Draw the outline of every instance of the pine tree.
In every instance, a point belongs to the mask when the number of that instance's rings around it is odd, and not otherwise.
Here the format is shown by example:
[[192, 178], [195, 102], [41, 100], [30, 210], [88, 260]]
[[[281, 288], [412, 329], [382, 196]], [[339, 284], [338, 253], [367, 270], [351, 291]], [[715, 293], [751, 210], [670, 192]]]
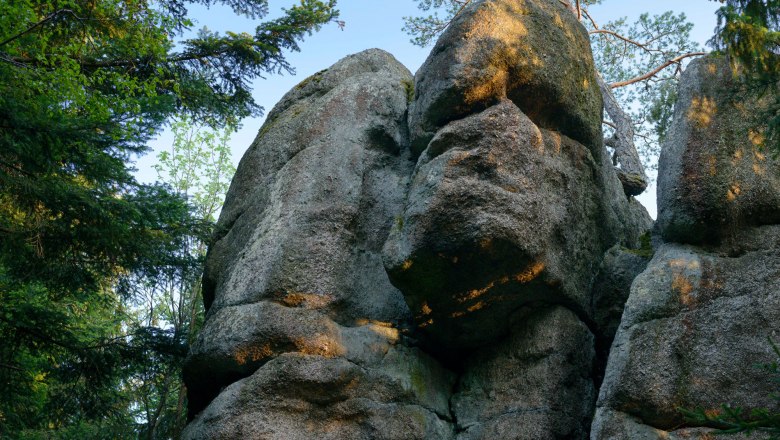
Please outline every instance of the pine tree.
[[[148, 361], [147, 356], [176, 360], [186, 352], [186, 338], [153, 328], [136, 328], [130, 334], [123, 318], [129, 313], [121, 296], [130, 294], [133, 279], [150, 279], [171, 268], [195, 267], [199, 259], [181, 251], [193, 237], [206, 240], [209, 225], [197, 217], [188, 201], [168, 185], [140, 185], [132, 176], [131, 160], [147, 150], [147, 143], [172, 116], [185, 115], [216, 128], [262, 112], [251, 96], [250, 82], [267, 74], [294, 70], [284, 58], [284, 51], [299, 50], [298, 41], [337, 17], [334, 0], [304, 0], [283, 12], [280, 18], [260, 23], [254, 34], [238, 33], [219, 34], [205, 30], [177, 45], [173, 43], [193, 26], [184, 3], [178, 0], [143, 1], [135, 0], [34, 0], [18, 2], [0, 2], [0, 339], [0, 437], [44, 436], [125, 438], [138, 431], [137, 420], [127, 412], [132, 399], [122, 392], [123, 380]], [[268, 13], [268, 0], [195, 0], [207, 6], [224, 4], [243, 16], [260, 19]]]

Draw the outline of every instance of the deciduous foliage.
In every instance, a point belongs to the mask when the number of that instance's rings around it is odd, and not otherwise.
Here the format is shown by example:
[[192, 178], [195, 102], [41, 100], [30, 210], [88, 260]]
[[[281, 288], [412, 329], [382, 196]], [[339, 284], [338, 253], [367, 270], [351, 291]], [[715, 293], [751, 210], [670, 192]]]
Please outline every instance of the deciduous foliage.
[[[136, 280], [153, 278], [177, 269], [197, 273], [198, 254], [190, 252], [193, 240], [204, 240], [208, 231], [207, 217], [195, 212], [177, 187], [138, 184], [132, 176], [131, 161], [171, 116], [181, 114], [214, 126], [236, 123], [240, 118], [262, 112], [250, 95], [250, 81], [268, 73], [293, 70], [284, 57], [284, 50], [297, 50], [300, 39], [337, 17], [334, 0], [303, 0], [276, 19], [259, 24], [254, 34], [200, 32], [196, 37], [174, 44], [193, 24], [187, 17], [187, 3], [178, 0], [140, 1], [133, 0], [49, 1], [0, 2], [0, 339], [0, 437], [49, 436], [88, 438], [94, 434], [118, 438], [140, 431], [138, 418], [127, 411], [135, 402], [126, 392], [128, 381], [153, 356], [177, 359], [186, 348], [187, 336], [157, 329], [152, 325], [129, 327], [125, 318], [135, 312], [126, 306]], [[259, 19], [268, 13], [268, 0], [195, 0], [208, 6], [222, 3], [241, 15]]]

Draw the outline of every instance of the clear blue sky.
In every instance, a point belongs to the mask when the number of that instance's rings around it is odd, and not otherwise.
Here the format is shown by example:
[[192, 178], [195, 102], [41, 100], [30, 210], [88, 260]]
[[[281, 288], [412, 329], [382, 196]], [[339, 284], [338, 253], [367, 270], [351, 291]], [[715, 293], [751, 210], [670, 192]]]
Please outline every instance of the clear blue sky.
[[[334, 24], [325, 26], [321, 31], [307, 38], [301, 45], [301, 51], [288, 54], [287, 59], [297, 69], [297, 75], [269, 75], [266, 79], [255, 81], [253, 95], [259, 104], [269, 111], [286, 92], [308, 76], [330, 66], [344, 56], [370, 48], [380, 48], [394, 54], [413, 74], [423, 62], [430, 49], [413, 46], [409, 41], [409, 37], [401, 31], [404, 16], [419, 15], [414, 0], [338, 0], [341, 17], [347, 24], [342, 31]], [[716, 24], [715, 11], [721, 4], [711, 0], [657, 0], [647, 1], [625, 0], [604, 0], [602, 4], [591, 8], [591, 14], [597, 22], [603, 23], [623, 17], [633, 21], [643, 12], [659, 14], [669, 10], [685, 13], [695, 25], [693, 38], [703, 44], [709, 39]], [[229, 31], [254, 33], [256, 23], [233, 15], [229, 8], [191, 6], [191, 15], [197, 22], [196, 28], [206, 27], [219, 32]], [[236, 164], [254, 138], [262, 123], [261, 118], [243, 120], [243, 127], [231, 140], [233, 159]], [[151, 168], [158, 152], [170, 147], [172, 137], [166, 132], [150, 145], [156, 150], [137, 161], [138, 177], [143, 181], [154, 181], [157, 174]], [[655, 188], [650, 188], [640, 199], [655, 218]], [[280, 8], [294, 4], [296, 0], [270, 0], [271, 16], [278, 15]]]

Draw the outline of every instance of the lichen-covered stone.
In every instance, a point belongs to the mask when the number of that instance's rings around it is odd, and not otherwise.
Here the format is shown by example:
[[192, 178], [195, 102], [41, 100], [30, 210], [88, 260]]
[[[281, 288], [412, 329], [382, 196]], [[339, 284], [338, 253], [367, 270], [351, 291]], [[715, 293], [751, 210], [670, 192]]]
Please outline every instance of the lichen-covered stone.
[[[419, 352], [401, 347], [390, 351], [399, 359], [383, 368], [365, 368], [344, 358], [294, 353], [284, 354], [271, 360], [247, 378], [237, 381], [222, 391], [216, 399], [188, 425], [182, 437], [189, 440], [307, 440], [311, 439], [340, 440], [380, 439], [385, 440], [441, 439], [446, 440], [454, 437], [452, 426], [445, 418], [448, 413], [438, 414], [439, 408], [422, 405], [412, 384], [396, 379], [404, 371], [404, 376], [423, 375], [420, 380], [435, 390], [440, 377], [448, 377], [440, 371], [420, 368]], [[446, 395], [448, 388], [435, 391], [441, 395]], [[429, 362], [425, 367], [436, 366]]]
[[504, 99], [512, 100], [538, 127], [557, 131], [586, 145], [598, 162], [603, 144], [601, 128], [602, 118], [602, 100], [595, 78], [595, 71], [587, 32], [574, 15], [556, 0], [479, 0], [471, 3], [448, 27], [415, 77], [415, 100], [410, 109], [409, 120], [413, 153], [420, 154], [439, 129], [448, 123], [486, 109]]
[[559, 133], [539, 128], [512, 101], [504, 100], [484, 111], [451, 123], [439, 130], [418, 161], [408, 193], [405, 208], [396, 227], [392, 230], [385, 247], [385, 264], [392, 281], [403, 292], [417, 323], [428, 337], [432, 349], [446, 351], [475, 348], [507, 334], [509, 318], [519, 307], [532, 302], [566, 303], [586, 314], [590, 309], [590, 287], [604, 252], [617, 242], [631, 246], [650, 225], [640, 215], [636, 215], [612, 170], [596, 163], [587, 148]]
[[691, 244], [716, 243], [732, 237], [741, 228], [759, 225], [780, 223], [780, 164], [763, 145], [765, 121], [757, 121], [755, 117], [775, 99], [772, 93], [760, 96], [740, 90], [739, 82], [724, 58], [705, 57], [692, 62], [682, 76], [673, 122], [662, 148], [659, 164], [658, 191], [658, 227], [665, 240]]

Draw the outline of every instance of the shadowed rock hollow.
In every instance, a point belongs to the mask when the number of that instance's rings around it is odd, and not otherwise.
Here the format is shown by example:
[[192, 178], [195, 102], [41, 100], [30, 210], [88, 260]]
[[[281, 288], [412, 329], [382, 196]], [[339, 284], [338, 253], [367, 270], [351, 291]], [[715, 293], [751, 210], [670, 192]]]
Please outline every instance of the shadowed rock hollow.
[[[600, 128], [602, 110], [586, 33], [570, 12], [554, 0], [482, 0], [473, 3], [451, 26], [414, 77], [388, 53], [374, 49], [352, 55], [300, 83], [277, 103], [238, 167], [209, 250], [204, 285], [207, 320], [184, 365], [191, 420], [184, 439], [633, 439], [636, 432], [662, 432], [681, 423], [673, 405], [711, 402], [732, 392], [741, 402], [756, 394], [756, 388], [724, 385], [730, 350], [743, 352], [740, 362], [767, 354], [756, 326], [776, 327], [775, 311], [778, 288], [772, 225], [745, 234], [738, 256], [672, 243], [662, 245], [645, 271], [652, 252], [646, 245], [652, 221], [634, 198], [626, 197], [604, 148]], [[724, 330], [731, 336], [723, 351], [709, 348]], [[715, 360], [722, 366], [698, 371], [697, 364]], [[598, 410], [595, 402], [603, 378]], [[712, 315], [721, 306], [730, 312]], [[682, 390], [686, 381], [701, 381]], [[762, 383], [757, 372], [749, 380]]]

